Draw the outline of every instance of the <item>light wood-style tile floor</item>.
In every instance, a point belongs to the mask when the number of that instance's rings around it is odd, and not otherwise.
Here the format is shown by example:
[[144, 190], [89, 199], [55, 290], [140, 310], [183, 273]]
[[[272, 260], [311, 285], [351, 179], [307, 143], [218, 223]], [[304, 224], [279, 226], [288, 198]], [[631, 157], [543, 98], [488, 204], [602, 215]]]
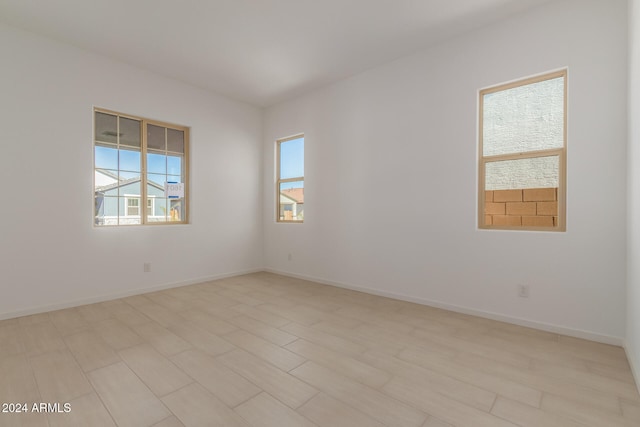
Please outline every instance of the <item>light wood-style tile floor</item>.
[[0, 414], [0, 426], [99, 426], [143, 427], [149, 426], [380, 427], [433, 427], [456, 426], [485, 427], [597, 427], [640, 426], [640, 399], [625, 354], [620, 348], [267, 273], [258, 273], [0, 322], [0, 403], [27, 404], [30, 411], [33, 403], [70, 404], [71, 412]]

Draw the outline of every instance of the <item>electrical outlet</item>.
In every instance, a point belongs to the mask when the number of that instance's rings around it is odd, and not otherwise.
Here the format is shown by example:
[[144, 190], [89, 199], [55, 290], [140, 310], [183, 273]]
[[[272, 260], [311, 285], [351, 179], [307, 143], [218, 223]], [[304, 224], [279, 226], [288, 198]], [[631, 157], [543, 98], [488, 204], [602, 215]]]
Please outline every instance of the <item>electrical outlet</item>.
[[147, 262], [146, 261], [143, 265], [143, 270], [146, 274], [147, 273], [151, 272], [151, 263]]
[[530, 290], [529, 285], [519, 284], [518, 287], [518, 296], [522, 298], [529, 298], [530, 294]]

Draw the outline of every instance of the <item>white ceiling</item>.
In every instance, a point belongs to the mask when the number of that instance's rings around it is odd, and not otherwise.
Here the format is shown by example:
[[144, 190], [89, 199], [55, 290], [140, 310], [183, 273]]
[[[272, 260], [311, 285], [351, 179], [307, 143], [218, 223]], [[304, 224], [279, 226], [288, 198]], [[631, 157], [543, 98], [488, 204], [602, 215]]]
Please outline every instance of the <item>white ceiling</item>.
[[259, 106], [267, 106], [329, 83], [426, 48], [435, 43], [549, 1], [545, 0], [0, 0], [0, 22], [37, 33], [146, 69]]

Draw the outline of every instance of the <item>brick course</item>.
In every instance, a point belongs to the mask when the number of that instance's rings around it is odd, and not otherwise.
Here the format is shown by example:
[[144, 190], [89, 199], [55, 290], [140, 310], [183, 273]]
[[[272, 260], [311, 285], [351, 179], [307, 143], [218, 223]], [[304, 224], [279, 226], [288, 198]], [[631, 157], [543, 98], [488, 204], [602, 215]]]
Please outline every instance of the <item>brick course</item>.
[[554, 227], [554, 217], [550, 216], [522, 216], [522, 226], [529, 226]]
[[520, 216], [498, 215], [494, 215], [492, 218], [493, 225], [520, 226], [522, 225], [522, 217]]
[[557, 201], [557, 193], [556, 188], [540, 188], [538, 189], [523, 189], [523, 201], [537, 201]]
[[523, 190], [494, 190], [493, 193], [493, 202], [521, 202], [523, 199]]
[[537, 208], [536, 207], [536, 202], [513, 202], [509, 203], [506, 203], [506, 215], [536, 215]]

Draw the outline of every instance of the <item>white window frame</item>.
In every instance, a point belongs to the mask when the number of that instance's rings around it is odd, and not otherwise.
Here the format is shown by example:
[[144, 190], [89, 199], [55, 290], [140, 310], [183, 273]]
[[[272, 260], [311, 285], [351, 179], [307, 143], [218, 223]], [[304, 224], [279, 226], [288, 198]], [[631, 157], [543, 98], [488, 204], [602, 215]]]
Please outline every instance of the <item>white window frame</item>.
[[[133, 195], [129, 195], [125, 194], [124, 198], [125, 210], [125, 217], [140, 217], [141, 215], [140, 200], [140, 196]], [[138, 214], [130, 214], [129, 209], [131, 208], [135, 208], [138, 210]], [[137, 201], [137, 206], [129, 206], [129, 201]]]

